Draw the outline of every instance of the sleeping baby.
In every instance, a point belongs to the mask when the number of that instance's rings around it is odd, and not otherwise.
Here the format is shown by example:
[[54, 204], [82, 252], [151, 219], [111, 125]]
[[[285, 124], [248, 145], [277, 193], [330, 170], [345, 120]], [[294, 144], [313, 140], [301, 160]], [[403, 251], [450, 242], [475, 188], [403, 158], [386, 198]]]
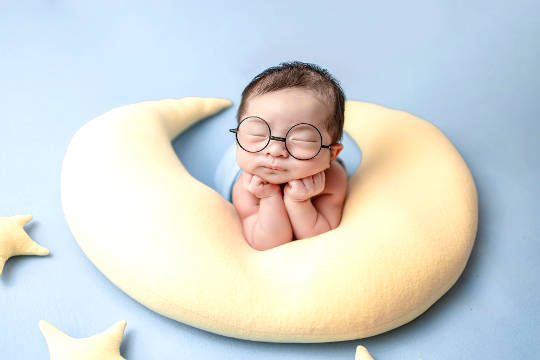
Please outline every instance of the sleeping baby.
[[238, 127], [229, 131], [236, 133], [237, 148], [236, 159], [241, 171], [232, 188], [232, 202], [241, 220], [244, 236], [251, 247], [257, 250], [266, 250], [297, 239], [308, 238], [335, 228], [339, 225], [347, 190], [347, 174], [340, 160], [334, 161], [344, 146], [338, 142], [342, 137], [345, 98], [339, 83], [325, 70], [313, 64], [293, 62], [270, 68], [256, 76], [244, 90], [237, 115]]

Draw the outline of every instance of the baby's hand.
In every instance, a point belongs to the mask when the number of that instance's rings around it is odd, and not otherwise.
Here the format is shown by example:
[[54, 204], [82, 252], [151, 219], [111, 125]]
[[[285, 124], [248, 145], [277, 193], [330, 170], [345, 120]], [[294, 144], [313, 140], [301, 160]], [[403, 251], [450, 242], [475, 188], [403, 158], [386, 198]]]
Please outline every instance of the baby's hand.
[[297, 201], [304, 201], [313, 197], [317, 195], [323, 191], [325, 187], [325, 175], [324, 171], [315, 174], [301, 179], [295, 180], [290, 180], [284, 188], [284, 196], [292, 200]]
[[280, 186], [276, 184], [272, 184], [265, 181], [261, 178], [256, 175], [251, 175], [253, 174], [246, 173], [244, 179], [247, 190], [255, 196], [260, 199], [270, 197], [276, 195], [281, 195], [281, 190]]

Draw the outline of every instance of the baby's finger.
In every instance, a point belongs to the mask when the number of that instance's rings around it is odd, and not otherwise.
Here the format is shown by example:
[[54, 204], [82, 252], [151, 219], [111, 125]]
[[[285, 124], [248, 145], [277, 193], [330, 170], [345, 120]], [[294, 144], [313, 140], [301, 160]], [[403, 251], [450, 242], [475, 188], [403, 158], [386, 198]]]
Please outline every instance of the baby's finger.
[[323, 171], [319, 173], [318, 172], [316, 179], [316, 184], [317, 186], [324, 185], [325, 183], [325, 172]]
[[317, 192], [320, 193], [324, 190], [326, 186], [325, 183], [325, 176], [324, 172], [323, 172], [320, 177], [320, 180], [318, 185], [317, 186]]
[[318, 173], [312, 176], [311, 185], [310, 189], [315, 189], [319, 183], [319, 177]]
[[301, 182], [300, 180], [292, 180], [288, 183], [291, 189], [291, 190], [295, 190], [299, 189]]
[[243, 179], [245, 187], [246, 185], [247, 187], [250, 183], [252, 179], [253, 175], [253, 174], [248, 173], [244, 173]]
[[300, 179], [300, 182], [307, 188], [309, 188], [313, 183], [313, 176], [310, 176]]
[[260, 185], [265, 183], [263, 179], [256, 175], [253, 175], [252, 182], [255, 185]]

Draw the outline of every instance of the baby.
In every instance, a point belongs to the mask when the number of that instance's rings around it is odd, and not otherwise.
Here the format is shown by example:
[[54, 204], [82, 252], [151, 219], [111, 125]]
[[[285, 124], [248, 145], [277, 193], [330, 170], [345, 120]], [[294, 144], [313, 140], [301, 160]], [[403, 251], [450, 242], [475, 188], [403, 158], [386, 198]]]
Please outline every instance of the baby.
[[233, 186], [232, 202], [241, 220], [245, 238], [251, 247], [258, 250], [266, 250], [297, 239], [308, 238], [336, 228], [341, 220], [343, 206], [347, 191], [347, 174], [340, 161], [334, 161], [344, 146], [338, 142], [342, 136], [345, 97], [339, 83], [325, 70], [313, 64], [293, 62], [270, 68], [255, 77], [243, 92], [237, 116], [238, 127], [229, 131], [236, 133], [237, 147], [236, 161], [242, 171]]

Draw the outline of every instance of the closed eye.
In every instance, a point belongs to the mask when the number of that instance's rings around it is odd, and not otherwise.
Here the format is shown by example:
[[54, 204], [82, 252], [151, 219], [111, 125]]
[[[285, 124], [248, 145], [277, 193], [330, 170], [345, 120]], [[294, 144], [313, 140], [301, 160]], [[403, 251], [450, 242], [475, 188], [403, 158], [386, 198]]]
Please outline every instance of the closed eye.
[[301, 142], [314, 143], [318, 142], [317, 140], [307, 139], [303, 139], [293, 138], [289, 140], [296, 142]]

